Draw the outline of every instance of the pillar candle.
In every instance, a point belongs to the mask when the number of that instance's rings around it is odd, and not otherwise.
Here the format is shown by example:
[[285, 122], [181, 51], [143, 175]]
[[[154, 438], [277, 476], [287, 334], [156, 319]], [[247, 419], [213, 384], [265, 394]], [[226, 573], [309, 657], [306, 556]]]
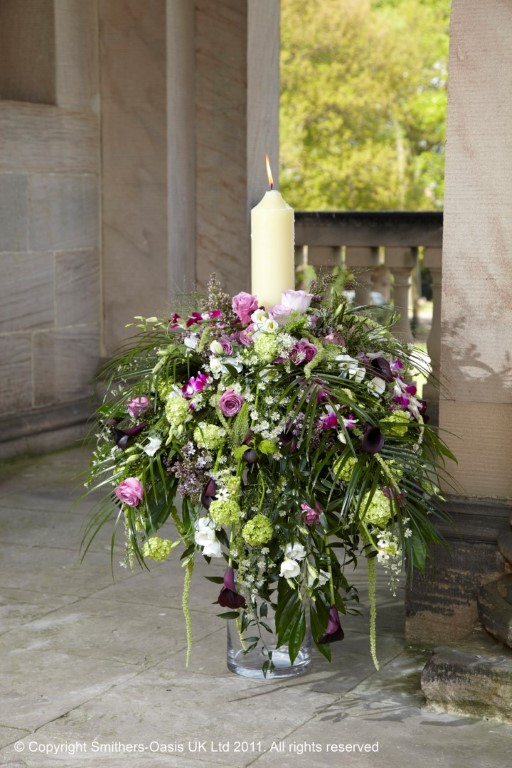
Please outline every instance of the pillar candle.
[[259, 204], [251, 210], [251, 293], [257, 296], [259, 303], [267, 309], [281, 302], [281, 294], [283, 290], [294, 289], [295, 285], [294, 262], [294, 211], [285, 201], [279, 191], [271, 189], [265, 193]]

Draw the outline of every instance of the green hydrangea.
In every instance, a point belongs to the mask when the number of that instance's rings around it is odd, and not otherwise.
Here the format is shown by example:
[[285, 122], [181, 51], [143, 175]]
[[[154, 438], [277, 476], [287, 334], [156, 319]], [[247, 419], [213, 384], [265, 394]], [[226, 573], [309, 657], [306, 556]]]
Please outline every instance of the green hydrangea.
[[183, 424], [186, 420], [190, 412], [188, 403], [185, 399], [178, 395], [172, 394], [168, 399], [165, 408], [166, 417], [169, 423], [173, 426], [177, 426]]
[[173, 547], [171, 541], [166, 539], [162, 539], [158, 537], [152, 537], [144, 543], [143, 550], [143, 556], [149, 558], [159, 561], [164, 561], [168, 559]]
[[273, 534], [273, 527], [269, 519], [264, 514], [257, 514], [255, 517], [246, 523], [242, 530], [242, 536], [245, 542], [252, 546], [259, 546], [269, 542]]
[[198, 446], [210, 450], [215, 450], [221, 447], [224, 443], [226, 435], [225, 429], [216, 425], [210, 424], [204, 424], [197, 427], [194, 431], [194, 440]]
[[262, 332], [255, 337], [253, 345], [254, 351], [258, 358], [263, 362], [270, 362], [277, 356], [279, 349], [279, 341], [276, 335]]
[[343, 481], [348, 482], [357, 463], [357, 458], [350, 456], [345, 460], [342, 458], [338, 459], [333, 465], [333, 470], [337, 477]]
[[366, 510], [364, 513], [364, 521], [380, 528], [384, 528], [391, 518], [391, 506], [390, 499], [384, 495], [382, 491], [377, 489], [375, 492], [368, 508], [366, 508], [371, 492], [367, 492], [362, 499], [361, 510]]
[[404, 437], [410, 424], [411, 417], [409, 412], [398, 410], [381, 420], [380, 424], [386, 434], [398, 437]]
[[231, 499], [216, 499], [211, 502], [208, 512], [210, 516], [217, 526], [229, 526], [238, 523], [242, 515], [241, 510], [237, 502]]

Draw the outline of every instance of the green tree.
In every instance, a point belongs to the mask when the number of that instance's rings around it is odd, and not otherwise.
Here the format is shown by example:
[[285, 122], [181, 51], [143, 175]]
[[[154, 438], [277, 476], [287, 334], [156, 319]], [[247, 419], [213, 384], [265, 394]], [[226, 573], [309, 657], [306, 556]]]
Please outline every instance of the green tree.
[[442, 209], [443, 188], [447, 61], [450, 0], [282, 0], [281, 121], [281, 162], [280, 185], [287, 200], [297, 209], [375, 209]]

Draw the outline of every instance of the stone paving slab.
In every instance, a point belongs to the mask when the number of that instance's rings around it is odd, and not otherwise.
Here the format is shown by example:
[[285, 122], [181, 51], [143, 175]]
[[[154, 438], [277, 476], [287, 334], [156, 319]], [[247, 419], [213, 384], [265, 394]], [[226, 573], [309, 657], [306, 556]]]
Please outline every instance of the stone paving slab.
[[501, 723], [428, 711], [420, 686], [420, 676], [429, 653], [407, 649], [403, 634], [403, 584], [396, 599], [390, 596], [384, 574], [378, 576], [378, 628], [377, 651], [382, 667], [377, 673], [369, 655], [368, 612], [364, 569], [358, 569], [351, 580], [361, 586], [361, 615], [343, 617], [346, 640], [332, 647], [334, 661], [330, 665], [315, 651], [312, 672], [291, 681], [249, 681], [226, 671], [226, 632], [222, 621], [216, 617], [218, 586], [203, 579], [204, 573], [223, 573], [221, 562], [208, 569], [198, 563], [190, 603], [194, 641], [190, 664], [186, 669], [185, 631], [181, 611], [182, 569], [178, 560], [131, 572], [117, 566], [123, 549], [116, 551], [113, 579], [109, 554], [109, 533], [103, 532], [82, 564], [77, 550], [92, 504], [70, 507], [81, 490], [74, 476], [87, 462], [87, 450], [77, 449], [0, 467], [0, 532], [3, 544], [0, 571], [0, 766], [12, 768], [139, 768], [224, 766], [303, 766], [307, 768], [338, 765], [353, 768], [462, 768], [501, 768], [512, 760], [512, 727]]

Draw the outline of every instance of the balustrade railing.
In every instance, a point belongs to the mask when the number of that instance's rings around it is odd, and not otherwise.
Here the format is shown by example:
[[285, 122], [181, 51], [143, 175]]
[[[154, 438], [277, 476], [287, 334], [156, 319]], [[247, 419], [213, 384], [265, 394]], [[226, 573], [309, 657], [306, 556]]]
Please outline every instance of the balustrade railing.
[[413, 284], [416, 279], [421, 255], [422, 266], [430, 271], [433, 310], [427, 341], [427, 350], [431, 359], [432, 375], [422, 390], [428, 401], [432, 422], [437, 423], [438, 409], [438, 392], [432, 382], [439, 379], [440, 347], [441, 276], [443, 216], [442, 212], [379, 212], [296, 212], [295, 219], [296, 266], [299, 272], [309, 265], [315, 268], [345, 267], [345, 273], [353, 276], [354, 301], [358, 304], [370, 304], [376, 293], [401, 314], [394, 332], [405, 341], [413, 342], [417, 318]]

